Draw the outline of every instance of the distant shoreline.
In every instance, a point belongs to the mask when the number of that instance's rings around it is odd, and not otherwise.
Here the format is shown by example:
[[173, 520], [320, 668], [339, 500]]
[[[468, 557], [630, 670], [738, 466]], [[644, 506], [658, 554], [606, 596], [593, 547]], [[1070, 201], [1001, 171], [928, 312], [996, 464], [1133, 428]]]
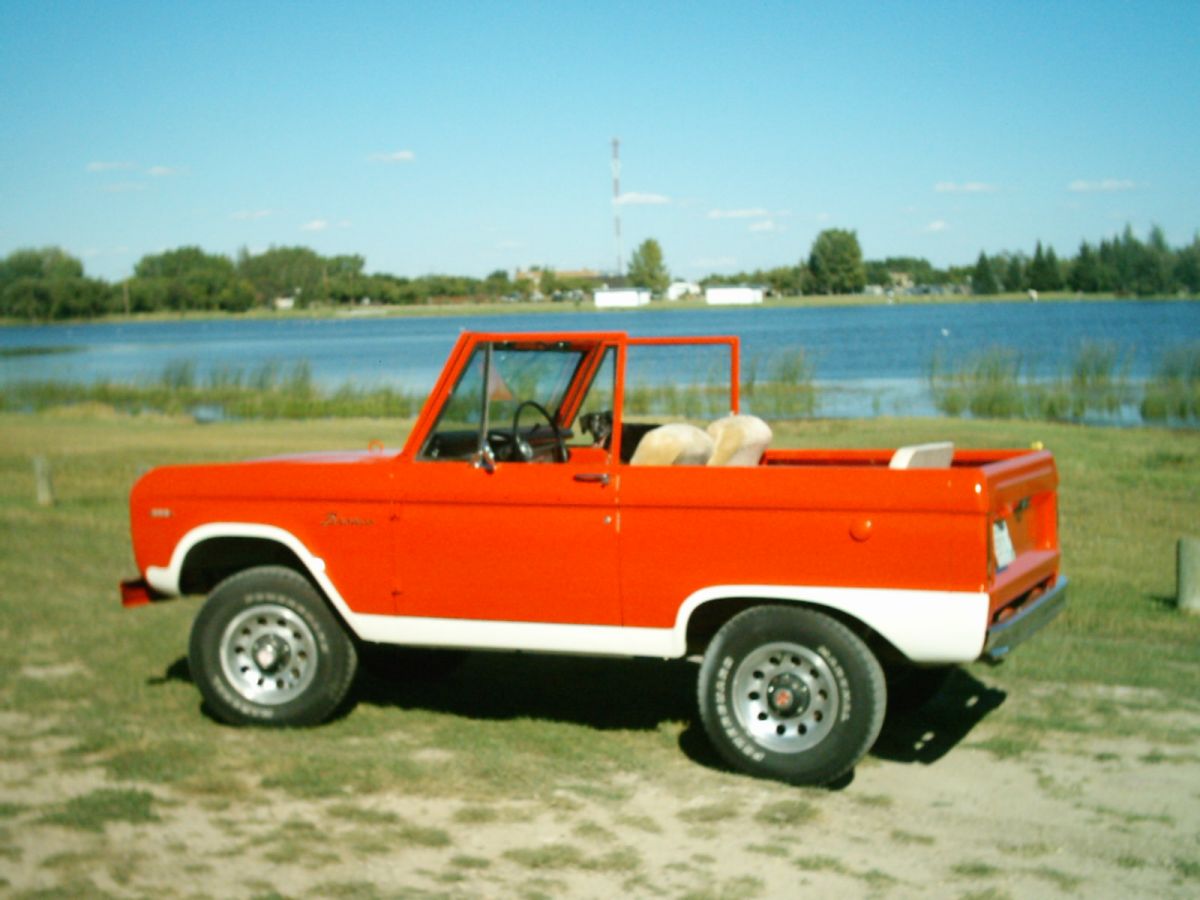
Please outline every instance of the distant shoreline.
[[[302, 309], [280, 310], [258, 308], [240, 313], [200, 310], [106, 315], [89, 318], [75, 318], [41, 322], [0, 318], [0, 327], [27, 327], [32, 326], [230, 320], [331, 319], [478, 316], [517, 316], [539, 313], [569, 314], [579, 312], [601, 312], [590, 302], [520, 302], [356, 306], [316, 306]], [[903, 306], [956, 305], [972, 303], [1015, 303], [1151, 301], [1192, 302], [1200, 300], [1198, 296], [1178, 296], [1142, 298], [1105, 293], [1046, 292], [1034, 300], [1025, 291], [984, 296], [958, 295], [828, 295], [792, 296], [766, 299], [763, 303], [750, 306], [711, 306], [702, 300], [654, 301], [648, 306], [614, 311], [625, 313], [658, 310], [680, 311], [714, 309], [870, 307], [890, 305]]]

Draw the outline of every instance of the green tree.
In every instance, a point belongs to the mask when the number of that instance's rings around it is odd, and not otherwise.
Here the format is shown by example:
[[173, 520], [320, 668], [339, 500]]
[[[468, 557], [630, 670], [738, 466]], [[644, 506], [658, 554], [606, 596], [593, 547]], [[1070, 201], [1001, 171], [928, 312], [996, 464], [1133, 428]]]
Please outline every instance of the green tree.
[[1098, 292], [1105, 289], [1103, 282], [1104, 275], [1100, 260], [1095, 251], [1088, 242], [1084, 241], [1080, 247], [1079, 253], [1071, 265], [1068, 281], [1069, 286], [1074, 290], [1087, 293]]
[[1135, 291], [1140, 296], [1164, 295], [1170, 291], [1172, 263], [1171, 253], [1161, 226], [1153, 225], [1147, 243], [1141, 245], [1135, 261]]
[[938, 270], [926, 259], [915, 257], [889, 257], [878, 263], [867, 263], [869, 277], [873, 270], [877, 275], [880, 269], [887, 274], [887, 278], [877, 281], [872, 276], [868, 278], [869, 283], [878, 284], [888, 287], [892, 284], [891, 273], [903, 273], [908, 275], [914, 285], [922, 285], [941, 284], [947, 281], [946, 273]]
[[628, 279], [635, 286], [646, 287], [655, 293], [662, 293], [667, 287], [671, 278], [664, 263], [662, 250], [657, 240], [650, 238], [643, 241], [634, 252], [630, 260], [628, 270]]
[[1195, 235], [1190, 245], [1180, 249], [1176, 255], [1174, 267], [1174, 280], [1177, 287], [1193, 294], [1200, 293], [1200, 235]]
[[774, 295], [781, 296], [795, 296], [801, 294], [801, 270], [795, 266], [781, 266], [757, 274], [762, 277], [755, 278], [751, 283], [760, 284], [766, 284]]
[[1046, 253], [1046, 272], [1049, 286], [1047, 290], [1059, 290], [1063, 287], [1064, 283], [1062, 266], [1052, 246], [1048, 246]]
[[820, 293], [845, 294], [861, 292], [866, 284], [866, 275], [861, 248], [855, 231], [839, 229], [826, 229], [817, 236], [811, 248], [808, 265], [813, 277], [816, 289]]
[[1019, 292], [1024, 290], [1028, 287], [1026, 258], [1020, 253], [1016, 253], [1009, 256], [1006, 264], [1003, 287], [1006, 292]]
[[1048, 250], [1044, 250], [1039, 240], [1036, 245], [1034, 256], [1028, 267], [1028, 282], [1031, 289], [1039, 291], [1052, 291], [1061, 288], [1062, 284], [1057, 258], [1051, 246]]
[[207, 253], [197, 246], [187, 246], [156, 254], [147, 254], [135, 265], [133, 278], [130, 283], [130, 309], [214, 310], [241, 311], [251, 305], [246, 301], [253, 298], [253, 288], [238, 276], [233, 262], [226, 256]]
[[147, 254], [135, 265], [134, 272], [136, 278], [166, 278], [170, 279], [196, 277], [215, 278], [230, 278], [234, 272], [233, 263], [223, 255], [208, 254], [197, 246], [186, 246], [156, 254]]
[[9, 280], [0, 293], [0, 311], [4, 316], [32, 321], [47, 320], [51, 318], [52, 300], [49, 281], [42, 278], [24, 276]]
[[971, 274], [972, 291], [977, 295], [993, 295], [998, 293], [998, 283], [990, 261], [985, 252], [981, 252]]
[[237, 273], [251, 283], [260, 302], [269, 303], [280, 297], [294, 297], [298, 306], [306, 306], [313, 302], [325, 299], [328, 295], [326, 261], [311, 249], [303, 247], [272, 247], [263, 253], [252, 256], [244, 251], [238, 256]]
[[68, 254], [60, 248], [52, 247], [21, 249], [11, 252], [0, 264], [0, 289], [19, 278], [49, 279], [68, 278], [82, 278], [84, 273], [82, 263], [76, 258]]
[[485, 279], [483, 285], [484, 292], [491, 298], [496, 298], [511, 293], [513, 288], [507, 271], [502, 269], [491, 272]]
[[112, 308], [113, 289], [102, 281], [85, 277], [82, 262], [57, 247], [45, 247], [38, 249], [22, 249], [12, 252], [0, 262], [0, 315], [36, 321], [71, 318], [85, 318], [103, 314]]
[[864, 270], [867, 283], [871, 285], [877, 285], [886, 289], [892, 286], [891, 270], [884, 260], [869, 260], [864, 263]]

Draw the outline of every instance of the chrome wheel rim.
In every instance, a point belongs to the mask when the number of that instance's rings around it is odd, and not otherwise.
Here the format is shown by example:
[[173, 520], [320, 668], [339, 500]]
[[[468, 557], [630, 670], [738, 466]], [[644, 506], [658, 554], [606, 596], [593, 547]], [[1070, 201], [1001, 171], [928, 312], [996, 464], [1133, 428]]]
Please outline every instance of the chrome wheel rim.
[[221, 665], [228, 683], [244, 699], [261, 705], [277, 705], [285, 703], [303, 694], [315, 676], [318, 656], [316, 640], [310, 627], [300, 616], [287, 607], [272, 603], [260, 603], [246, 609], [237, 615], [224, 630], [221, 641]]
[[732, 684], [732, 706], [743, 729], [759, 747], [781, 753], [798, 753], [809, 749], [822, 741], [832, 731], [840, 709], [841, 699], [836, 677], [823, 657], [810, 648], [792, 642], [776, 642], [761, 646], [745, 657], [734, 673]]

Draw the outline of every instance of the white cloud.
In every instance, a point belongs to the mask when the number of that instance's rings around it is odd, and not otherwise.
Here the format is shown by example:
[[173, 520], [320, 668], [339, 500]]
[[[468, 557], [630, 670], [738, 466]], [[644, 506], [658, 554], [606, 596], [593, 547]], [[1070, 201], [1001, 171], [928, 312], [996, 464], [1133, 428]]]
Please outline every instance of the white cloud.
[[237, 221], [250, 221], [263, 219], [273, 215], [273, 211], [269, 209], [260, 209], [258, 210], [242, 210], [235, 212], [230, 215], [231, 219]]
[[755, 222], [750, 224], [748, 230], [752, 232], [772, 232], [781, 230], [777, 223], [772, 219], [766, 219], [761, 221]]
[[410, 150], [396, 150], [398, 151], [372, 153], [368, 158], [370, 161], [390, 164], [407, 163], [415, 160], [415, 153]]
[[671, 203], [670, 198], [664, 195], [652, 193], [628, 192], [622, 194], [613, 201], [617, 205], [663, 205]]
[[982, 182], [969, 182], [959, 183], [942, 181], [935, 184], [934, 188], [935, 192], [942, 193], [993, 193], [998, 191], [998, 187], [994, 185]]
[[336, 223], [336, 227], [343, 229], [348, 229], [352, 227], [351, 220], [344, 219], [340, 220]]
[[313, 232], [317, 232], [327, 230], [329, 227], [329, 221], [322, 219], [314, 219], [300, 226], [301, 230]]
[[707, 219], [730, 219], [761, 218], [771, 215], [770, 211], [763, 208], [743, 208], [739, 209], [727, 209], [729, 210], [716, 209], [710, 210], [707, 214]]
[[86, 166], [86, 171], [91, 172], [125, 171], [135, 169], [134, 163], [121, 161], [91, 161]]
[[1132, 190], [1138, 187], [1134, 181], [1126, 179], [1103, 179], [1098, 181], [1074, 180], [1068, 184], [1067, 189], [1072, 192], [1084, 193], [1099, 192], [1118, 192]]
[[182, 168], [159, 165], [148, 168], [147, 173], [153, 177], [167, 177], [182, 174], [184, 170]]
[[943, 220], [938, 219], [931, 222], [923, 229], [927, 233], [939, 233], [948, 229], [948, 224]]

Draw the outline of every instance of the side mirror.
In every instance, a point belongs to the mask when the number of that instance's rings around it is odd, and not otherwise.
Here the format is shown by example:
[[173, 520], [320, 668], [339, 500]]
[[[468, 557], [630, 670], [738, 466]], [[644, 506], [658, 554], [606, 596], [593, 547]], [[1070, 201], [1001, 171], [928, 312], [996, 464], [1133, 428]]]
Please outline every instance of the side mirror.
[[485, 447], [472, 456], [471, 461], [472, 466], [477, 469], [481, 469], [488, 474], [494, 474], [495, 470], [495, 459], [490, 447]]

